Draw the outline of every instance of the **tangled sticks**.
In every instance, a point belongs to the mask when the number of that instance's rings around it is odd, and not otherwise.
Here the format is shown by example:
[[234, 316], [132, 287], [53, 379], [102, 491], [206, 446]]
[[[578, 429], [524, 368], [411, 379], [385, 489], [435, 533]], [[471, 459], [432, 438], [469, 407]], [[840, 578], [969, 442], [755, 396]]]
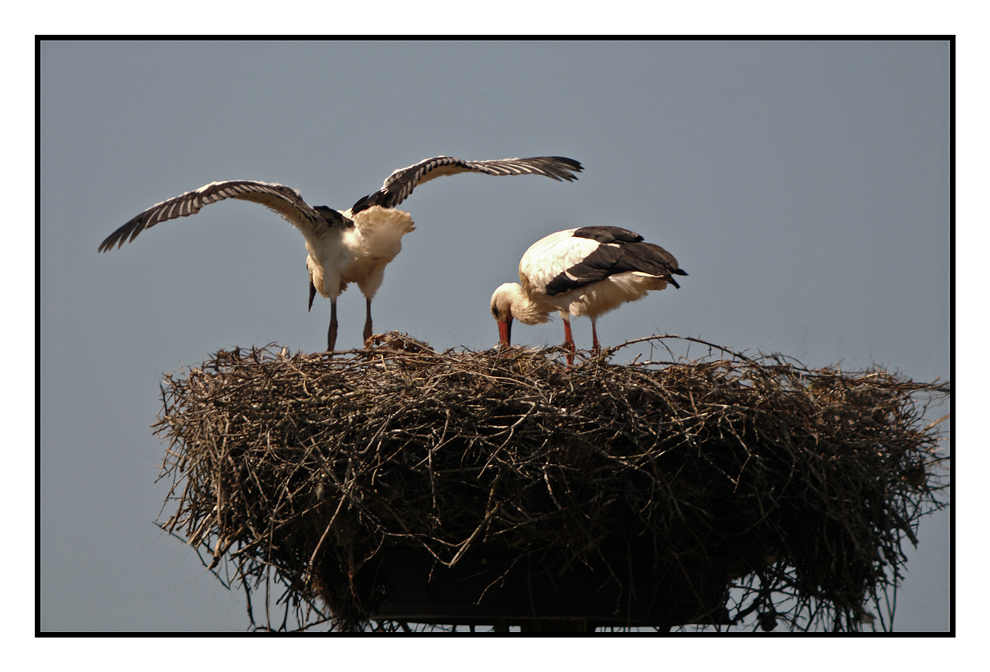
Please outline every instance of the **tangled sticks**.
[[[777, 355], [752, 358], [701, 341], [668, 336], [648, 339], [668, 355], [667, 344], [694, 342], [710, 349], [707, 357], [613, 365], [605, 357], [566, 367], [554, 350], [438, 351], [391, 333], [382, 346], [335, 356], [279, 353], [276, 347], [219, 352], [186, 375], [165, 377], [162, 415], [154, 428], [170, 442], [162, 473], [172, 481], [163, 528], [211, 556], [205, 561], [223, 581], [244, 587], [252, 626], [276, 629], [398, 627], [414, 617], [395, 618], [396, 580], [385, 561], [414, 551], [429, 560], [421, 583], [441, 583], [445, 573], [498, 556], [506, 562], [490, 569], [477, 590], [463, 596], [467, 611], [479, 615], [522, 570], [534, 583], [567, 585], [569, 572], [592, 575], [597, 612], [585, 616], [604, 625], [723, 623], [772, 629], [781, 618], [792, 628], [858, 629], [868, 609], [901, 579], [903, 539], [915, 542], [920, 517], [944, 506], [938, 423], [922, 423], [929, 406], [945, 400], [949, 385], [912, 382], [883, 371], [811, 370]], [[266, 618], [257, 625], [251, 598], [263, 589]], [[281, 623], [270, 614], [273, 604], [283, 604]]]

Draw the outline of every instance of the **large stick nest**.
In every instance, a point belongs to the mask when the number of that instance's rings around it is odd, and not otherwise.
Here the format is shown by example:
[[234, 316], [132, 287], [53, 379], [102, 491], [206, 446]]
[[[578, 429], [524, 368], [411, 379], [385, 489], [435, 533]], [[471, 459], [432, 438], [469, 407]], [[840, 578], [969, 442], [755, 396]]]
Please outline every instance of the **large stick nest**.
[[[558, 350], [435, 351], [392, 334], [384, 346], [347, 353], [289, 355], [275, 347], [220, 352], [183, 375], [167, 375], [163, 387], [164, 410], [155, 430], [170, 442], [162, 473], [173, 480], [161, 526], [206, 553], [205, 562], [223, 582], [245, 589], [250, 623], [257, 628], [391, 627], [372, 620], [383, 589], [361, 572], [396, 547], [425, 549], [439, 568], [456, 565], [473, 546], [497, 547], [553, 568], [591, 563], [615, 540], [647, 540], [660, 569], [708, 567], [725, 578], [728, 616], [742, 627], [773, 628], [781, 618], [792, 628], [856, 629], [886, 601], [902, 576], [904, 539], [915, 543], [919, 518], [944, 505], [938, 422], [924, 424], [928, 407], [948, 396], [948, 384], [917, 383], [881, 370], [857, 372], [808, 368], [780, 356], [747, 357], [695, 339], [653, 337], [660, 359], [616, 366], [608, 355], [566, 366]], [[701, 360], [673, 356], [668, 346], [692, 342], [709, 350]], [[266, 616], [259, 625], [251, 602], [261, 594]], [[273, 619], [275, 604], [285, 611]]]

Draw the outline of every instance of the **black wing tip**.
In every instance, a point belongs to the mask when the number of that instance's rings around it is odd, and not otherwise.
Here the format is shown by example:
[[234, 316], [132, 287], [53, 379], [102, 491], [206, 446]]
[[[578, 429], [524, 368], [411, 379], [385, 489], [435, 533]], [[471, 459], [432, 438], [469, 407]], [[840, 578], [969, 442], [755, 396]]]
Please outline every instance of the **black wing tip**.
[[554, 156], [549, 158], [551, 158], [558, 162], [562, 163], [566, 165], [572, 170], [576, 172], [581, 172], [584, 168], [582, 164], [578, 161], [567, 157], [558, 156]]
[[98, 253], [104, 253], [112, 250], [115, 246], [118, 248], [122, 246], [126, 240], [126, 236], [121, 236], [116, 232], [105, 239], [98, 247]]
[[580, 162], [568, 157], [556, 156], [550, 156], [546, 157], [532, 157], [536, 160], [550, 164], [544, 167], [548, 169], [548, 176], [558, 180], [574, 181], [579, 179], [574, 173], [582, 172], [584, 168]]
[[678, 268], [671, 271], [671, 275], [669, 278], [669, 283], [673, 285], [675, 288], [680, 289], [680, 286], [676, 280], [671, 276], [673, 275], [688, 276], [688, 273], [682, 269]]

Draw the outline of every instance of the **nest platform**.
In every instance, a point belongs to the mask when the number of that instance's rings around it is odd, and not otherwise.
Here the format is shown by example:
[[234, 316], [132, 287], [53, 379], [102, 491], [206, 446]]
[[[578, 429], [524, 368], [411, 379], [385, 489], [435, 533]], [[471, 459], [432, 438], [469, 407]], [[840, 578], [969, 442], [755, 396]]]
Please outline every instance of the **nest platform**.
[[[244, 589], [250, 625], [258, 629], [401, 630], [418, 624], [519, 626], [526, 630], [652, 627], [662, 631], [681, 626], [856, 630], [874, 618], [873, 628], [888, 629], [890, 617], [876, 614], [903, 575], [905, 541], [915, 544], [920, 517], [945, 505], [939, 421], [926, 422], [929, 406], [945, 401], [948, 384], [918, 383], [884, 371], [812, 370], [781, 356], [750, 357], [695, 339], [661, 336], [645, 339], [661, 357], [619, 365], [610, 359], [630, 343], [568, 366], [560, 349], [438, 352], [401, 334], [387, 334], [371, 349], [329, 354], [290, 354], [276, 346], [218, 352], [198, 367], [164, 378], [162, 414], [154, 429], [169, 445], [161, 477], [172, 480], [159, 525], [196, 548], [205, 564], [228, 586]], [[701, 360], [672, 355], [672, 344], [708, 350]]]

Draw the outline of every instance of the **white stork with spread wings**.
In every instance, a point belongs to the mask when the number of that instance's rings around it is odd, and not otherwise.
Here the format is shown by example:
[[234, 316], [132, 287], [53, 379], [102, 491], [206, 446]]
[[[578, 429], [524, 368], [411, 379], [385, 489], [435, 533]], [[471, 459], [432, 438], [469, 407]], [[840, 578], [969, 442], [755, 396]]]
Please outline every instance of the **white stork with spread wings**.
[[[688, 275], [679, 266], [673, 255], [657, 245], [645, 242], [642, 236], [622, 228], [610, 226], [591, 226], [555, 232], [534, 243], [522, 256], [519, 267], [520, 283], [505, 283], [497, 288], [491, 299], [491, 311], [499, 325], [500, 343], [506, 346], [510, 344], [511, 324], [514, 319], [526, 324], [546, 323], [552, 311], [559, 311], [564, 323], [566, 344], [573, 354], [575, 349], [570, 324], [570, 316], [588, 316], [592, 321], [593, 352], [600, 351], [596, 328], [596, 318], [626, 302], [642, 298], [649, 290], [662, 290], [669, 284], [680, 288], [673, 275]], [[573, 363], [573, 355], [568, 355], [568, 361]]]
[[317, 292], [331, 300], [331, 313], [328, 335], [328, 350], [334, 350], [337, 333], [336, 299], [349, 283], [356, 283], [366, 299], [366, 321], [363, 334], [366, 343], [372, 334], [371, 302], [383, 279], [385, 267], [401, 251], [401, 237], [415, 228], [409, 213], [395, 209], [418, 185], [437, 177], [465, 172], [475, 172], [490, 175], [542, 175], [557, 180], [573, 181], [582, 168], [579, 162], [563, 157], [540, 157], [477, 161], [467, 161], [445, 156], [438, 156], [395, 171], [385, 181], [381, 189], [360, 199], [349, 209], [342, 212], [326, 206], [309, 206], [298, 190], [279, 184], [245, 180], [214, 182], [152, 206], [116, 230], [100, 244], [99, 251], [104, 252], [131, 241], [144, 230], [164, 221], [197, 213], [203, 206], [230, 198], [251, 201], [267, 206], [301, 231], [305, 239], [308, 254], [306, 262], [310, 277], [309, 308]]

